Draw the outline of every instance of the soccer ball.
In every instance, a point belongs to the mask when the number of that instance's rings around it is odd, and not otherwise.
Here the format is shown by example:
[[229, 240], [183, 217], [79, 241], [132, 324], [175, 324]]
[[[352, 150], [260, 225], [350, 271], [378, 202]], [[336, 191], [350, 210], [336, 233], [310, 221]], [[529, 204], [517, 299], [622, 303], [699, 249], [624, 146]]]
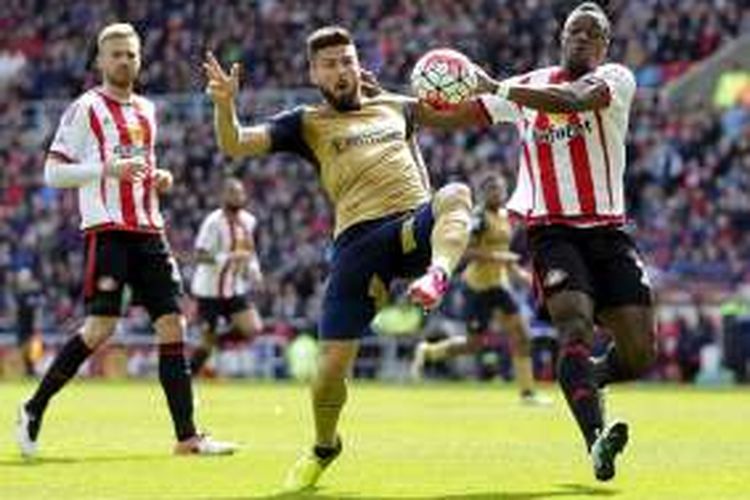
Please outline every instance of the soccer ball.
[[411, 88], [417, 98], [426, 102], [437, 109], [444, 109], [452, 107], [466, 99], [473, 93], [477, 85], [478, 80], [476, 72], [472, 63], [465, 55], [452, 49], [443, 48], [432, 50], [424, 54], [416, 63], [411, 75]]

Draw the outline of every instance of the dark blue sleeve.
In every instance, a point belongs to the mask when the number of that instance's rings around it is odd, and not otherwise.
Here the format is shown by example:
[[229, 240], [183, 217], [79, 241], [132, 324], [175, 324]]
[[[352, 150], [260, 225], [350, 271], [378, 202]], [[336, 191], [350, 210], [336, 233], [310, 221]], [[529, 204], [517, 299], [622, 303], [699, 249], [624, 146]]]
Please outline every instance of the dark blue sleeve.
[[300, 107], [291, 110], [282, 112], [271, 117], [268, 122], [269, 130], [271, 138], [271, 152], [287, 152], [296, 153], [306, 157], [308, 148], [305, 143], [302, 132], [303, 114], [304, 110]]

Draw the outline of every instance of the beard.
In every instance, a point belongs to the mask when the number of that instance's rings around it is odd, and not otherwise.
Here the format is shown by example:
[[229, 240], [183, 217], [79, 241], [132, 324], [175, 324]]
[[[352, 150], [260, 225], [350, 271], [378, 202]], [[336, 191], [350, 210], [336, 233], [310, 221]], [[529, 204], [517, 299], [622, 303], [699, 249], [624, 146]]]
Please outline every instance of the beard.
[[361, 103], [358, 97], [356, 90], [338, 97], [331, 92], [319, 86], [320, 91], [329, 105], [339, 112], [355, 111], [361, 109]]
[[133, 74], [128, 70], [122, 70], [116, 69], [106, 75], [106, 79], [108, 83], [114, 87], [125, 89], [132, 87], [135, 79]]

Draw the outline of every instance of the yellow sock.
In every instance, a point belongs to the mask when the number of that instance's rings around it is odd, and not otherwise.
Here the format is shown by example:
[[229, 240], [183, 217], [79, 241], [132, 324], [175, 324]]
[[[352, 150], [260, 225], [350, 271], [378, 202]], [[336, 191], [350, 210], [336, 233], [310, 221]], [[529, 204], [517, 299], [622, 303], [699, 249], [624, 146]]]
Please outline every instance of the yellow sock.
[[533, 391], [534, 382], [533, 375], [532, 362], [530, 356], [513, 356], [512, 360], [515, 377], [520, 390], [522, 393], [530, 391]]
[[467, 186], [457, 183], [446, 186], [437, 193], [433, 201], [433, 209], [435, 216], [435, 222], [431, 236], [432, 252], [432, 265], [442, 268], [449, 276], [453, 271], [464, 253], [469, 241], [472, 204], [471, 192]]

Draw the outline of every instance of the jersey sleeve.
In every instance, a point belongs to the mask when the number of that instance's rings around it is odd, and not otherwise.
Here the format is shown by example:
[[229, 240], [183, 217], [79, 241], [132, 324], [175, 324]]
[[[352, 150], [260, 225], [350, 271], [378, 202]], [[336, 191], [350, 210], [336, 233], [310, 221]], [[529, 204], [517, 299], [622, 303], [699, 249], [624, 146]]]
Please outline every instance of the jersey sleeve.
[[77, 100], [69, 106], [65, 111], [62, 116], [53, 140], [49, 149], [50, 153], [56, 154], [73, 163], [78, 163], [84, 160], [91, 138], [91, 134], [88, 119], [88, 110], [86, 106]]
[[203, 250], [210, 253], [215, 253], [215, 242], [217, 238], [217, 224], [212, 223], [213, 219], [209, 217], [204, 220], [200, 227], [195, 243], [196, 250]]
[[308, 148], [304, 140], [302, 127], [304, 111], [301, 107], [280, 113], [270, 118], [267, 124], [271, 140], [271, 152], [289, 152], [298, 154], [305, 156]]
[[480, 107], [485, 114], [491, 124], [504, 123], [502, 122], [513, 123], [523, 119], [522, 111], [518, 105], [508, 100], [493, 94], [483, 94], [478, 97], [477, 101]]
[[599, 67], [594, 71], [593, 75], [603, 80], [608, 85], [610, 96], [610, 105], [625, 109], [629, 108], [634, 96], [636, 89], [636, 80], [631, 70], [621, 64], [609, 63]]

